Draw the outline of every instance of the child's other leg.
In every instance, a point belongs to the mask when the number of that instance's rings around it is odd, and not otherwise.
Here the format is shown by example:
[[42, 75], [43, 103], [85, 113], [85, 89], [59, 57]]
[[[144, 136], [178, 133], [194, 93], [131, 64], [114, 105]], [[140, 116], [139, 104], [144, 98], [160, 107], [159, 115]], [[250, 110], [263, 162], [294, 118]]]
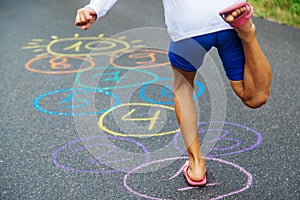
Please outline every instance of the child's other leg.
[[196, 72], [187, 72], [172, 66], [173, 72], [173, 80], [174, 100], [174, 104], [176, 115], [182, 134], [188, 153], [190, 166], [188, 172], [189, 177], [194, 181], [198, 181], [202, 180], [206, 171], [206, 166], [205, 161], [201, 153], [197, 127], [198, 127], [197, 115], [196, 110], [193, 99], [194, 83], [194, 79]]
[[[255, 26], [250, 19], [246, 24], [240, 27], [235, 29], [239, 36], [242, 41], [243, 48], [245, 56], [244, 77], [243, 81], [231, 81], [231, 85], [236, 94], [241, 98], [245, 105], [252, 108], [257, 108], [266, 103], [268, 99], [270, 93], [271, 83], [272, 78], [270, 65], [268, 61], [260, 47], [255, 34]], [[245, 7], [237, 10], [240, 10], [237, 12], [232, 12], [231, 15], [226, 17], [225, 21], [229, 22], [239, 15], [243, 12], [249, 12], [249, 8]]]

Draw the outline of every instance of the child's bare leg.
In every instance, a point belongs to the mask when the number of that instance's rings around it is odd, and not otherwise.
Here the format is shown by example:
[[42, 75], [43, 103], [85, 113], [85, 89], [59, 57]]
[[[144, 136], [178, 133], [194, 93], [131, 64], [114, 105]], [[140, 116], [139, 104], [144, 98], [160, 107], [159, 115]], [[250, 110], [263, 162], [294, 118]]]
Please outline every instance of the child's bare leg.
[[[255, 34], [255, 26], [250, 19], [246, 24], [241, 27], [235, 29], [239, 36], [242, 41], [245, 57], [244, 75], [244, 79], [241, 81], [231, 81], [231, 85], [233, 89], [246, 105], [252, 108], [256, 108], [262, 105], [267, 102], [270, 93], [271, 83], [272, 78], [270, 65], [260, 47]], [[233, 12], [225, 18], [225, 21], [230, 22], [236, 17], [245, 12], [249, 12], [249, 7], [243, 7]]]
[[202, 180], [204, 175], [206, 171], [206, 166], [205, 161], [201, 153], [197, 126], [198, 128], [197, 115], [196, 110], [193, 99], [194, 79], [196, 72], [187, 72], [179, 69], [175, 67], [172, 67], [173, 71], [173, 82], [174, 98], [174, 102], [175, 112], [189, 156], [189, 163], [190, 165], [188, 173], [189, 177], [194, 181], [198, 181]]

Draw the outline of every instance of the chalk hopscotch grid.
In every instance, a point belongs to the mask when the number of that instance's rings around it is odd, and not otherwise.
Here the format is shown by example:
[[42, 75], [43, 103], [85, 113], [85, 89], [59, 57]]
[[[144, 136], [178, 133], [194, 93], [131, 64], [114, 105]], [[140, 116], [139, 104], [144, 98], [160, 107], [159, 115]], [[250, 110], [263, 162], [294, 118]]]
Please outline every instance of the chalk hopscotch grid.
[[[118, 36], [117, 39], [113, 38], [105, 38], [103, 34], [101, 34], [97, 37], [86, 37], [80, 38], [78, 34], [76, 34], [71, 38], [64, 38], [60, 39], [56, 36], [51, 37], [53, 40], [47, 45], [36, 45], [44, 40], [33, 39], [33, 42], [30, 43], [22, 49], [35, 49], [34, 52], [42, 52], [41, 48], [46, 48], [47, 53], [40, 55], [41, 56], [31, 60], [25, 65], [27, 69], [37, 73], [46, 73], [55, 75], [61, 73], [71, 73], [65, 69], [69, 67], [67, 64], [67, 60], [79, 58], [80, 59], [84, 56], [100, 56], [112, 54], [114, 55], [109, 58], [111, 59], [116, 56], [117, 53], [129, 52], [131, 46], [139, 50], [139, 49], [144, 48], [133, 58], [147, 58], [147, 54], [152, 56], [153, 60], [153, 53], [157, 52], [162, 53], [162, 51], [154, 50], [153, 51], [146, 49], [147, 45], [135, 45], [144, 41], [140, 39], [133, 40], [129, 43], [124, 42], [125, 36]], [[65, 71], [50, 71], [42, 72], [38, 70], [32, 70], [30, 66], [41, 58], [45, 59], [49, 59], [52, 69], [54, 69], [55, 63], [57, 61], [56, 65]], [[82, 141], [82, 139], [76, 139], [58, 149], [53, 155], [53, 161], [58, 167], [75, 172], [98, 172], [100, 171], [78, 170], [69, 168], [64, 166], [57, 161], [58, 154], [67, 146]], [[151, 104], [159, 104], [160, 102], [147, 98], [145, 92], [146, 86], [160, 80], [158, 76], [154, 81], [147, 82], [137, 86], [142, 86], [142, 91], [141, 98]], [[39, 107], [38, 102], [42, 97], [51, 94], [50, 92], [42, 95], [34, 101], [36, 108], [42, 112], [49, 114], [58, 114], [56, 113], [43, 111], [41, 107]], [[149, 162], [151, 155], [145, 150], [146, 155], [146, 161], [135, 169], [157, 162], [155, 161]], [[229, 164], [235, 167], [239, 167], [238, 165], [219, 159], [212, 157], [208, 157], [207, 159], [224, 163]], [[235, 152], [233, 153], [241, 153], [247, 150], [250, 150], [258, 146], [262, 139], [260, 135], [258, 141], [252, 146], [247, 149]], [[93, 64], [89, 64], [90, 68], [76, 71], [73, 70], [72, 73], [78, 73], [83, 73], [94, 68]], [[249, 179], [245, 188], [239, 191], [240, 192], [250, 187], [252, 180], [251, 173], [247, 172], [251, 179]], [[112, 51], [103, 52], [103, 49], [108, 48], [106, 49], [114, 48], [119, 45], [123, 48]], [[127, 68], [131, 66], [123, 66], [119, 64], [113, 59], [113, 67]], [[131, 139], [122, 138], [122, 139], [132, 143], [134, 143], [142, 147], [143, 145]], [[202, 93], [204, 88], [202, 86], [200, 82], [198, 85], [200, 89], [198, 94], [195, 98], [199, 97]], [[150, 63], [143, 62], [141, 67], [151, 67]], [[168, 64], [162, 63], [161, 65], [154, 60], [153, 65], [155, 64], [160, 67]], [[68, 116], [77, 116], [73, 113], [69, 114], [60, 114], [57, 115]], [[58, 52], [62, 49], [66, 52], [72, 50], [76, 53], [70, 53]], [[99, 113], [86, 113], [89, 114], [103, 114], [109, 110], [104, 110]], [[117, 99], [113, 92], [106, 94]], [[83, 53], [80, 53], [81, 49], [84, 46], [87, 51]], [[132, 172], [132, 168], [124, 178], [124, 181]], [[68, 46], [62, 47], [60, 43], [63, 43], [68, 42]], [[110, 88], [103, 88], [102, 92], [107, 89], [116, 90], [113, 86]], [[238, 126], [238, 124], [223, 122], [223, 124], [229, 124]], [[220, 196], [220, 198], [229, 195], [235, 194], [235, 191], [224, 196]], [[117, 104], [115, 106], [122, 103], [121, 100], [116, 100]], [[76, 149], [74, 155], [76, 155], [81, 149]], [[129, 190], [131, 189], [124, 182], [124, 186]], [[51, 92], [55, 94], [60, 90]], [[93, 139], [93, 137], [89, 137], [87, 139]], [[181, 191], [189, 190], [187, 189], [182, 189]], [[241, 127], [246, 128], [245, 126], [239, 125]], [[88, 147], [94, 147], [92, 144]], [[168, 158], [171, 160], [177, 158]], [[247, 128], [248, 131], [253, 129]], [[61, 89], [63, 91], [69, 89]], [[106, 172], [114, 172], [113, 170]], [[240, 170], [245, 173], [247, 171]], [[109, 137], [116, 137], [114, 136], [106, 136]], [[109, 154], [102, 154], [106, 156]], [[89, 60], [87, 59], [83, 63]], [[169, 101], [168, 103], [172, 105]], [[142, 148], [146, 149], [146, 147]]]

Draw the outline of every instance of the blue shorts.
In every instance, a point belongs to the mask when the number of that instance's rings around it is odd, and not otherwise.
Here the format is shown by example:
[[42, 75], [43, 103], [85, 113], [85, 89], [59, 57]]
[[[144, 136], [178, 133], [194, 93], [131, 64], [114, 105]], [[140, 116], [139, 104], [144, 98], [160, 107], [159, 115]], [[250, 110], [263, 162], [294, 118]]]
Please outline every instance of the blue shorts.
[[231, 80], [238, 81], [243, 79], [245, 59], [242, 43], [235, 30], [231, 29], [217, 32], [194, 37], [176, 42], [171, 42], [168, 55], [170, 62], [173, 66], [186, 71], [193, 72], [197, 70], [203, 63], [204, 57], [209, 50], [213, 47], [216, 47], [218, 51], [220, 57], [227, 76]]

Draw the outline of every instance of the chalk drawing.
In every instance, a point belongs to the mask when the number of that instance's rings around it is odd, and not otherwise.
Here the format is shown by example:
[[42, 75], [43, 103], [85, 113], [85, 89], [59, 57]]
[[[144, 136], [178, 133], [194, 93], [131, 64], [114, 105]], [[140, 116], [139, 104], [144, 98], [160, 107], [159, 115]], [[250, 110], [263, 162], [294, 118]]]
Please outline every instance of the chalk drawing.
[[[92, 59], [72, 56], [74, 57], [48, 56], [39, 56], [41, 57], [36, 57], [31, 59], [25, 64], [25, 68], [30, 71], [38, 73], [47, 74], [67, 74], [80, 72], [92, 69], [95, 65], [94, 61]], [[83, 61], [85, 61], [84, 64], [83, 63], [82, 65]]]
[[[243, 152], [251, 150], [257, 147], [262, 141], [262, 134], [246, 126], [231, 122], [199, 122], [199, 130], [198, 132], [200, 137], [206, 133], [210, 131], [220, 131], [224, 132], [217, 138], [213, 138], [210, 142], [218, 142], [217, 145], [223, 144], [228, 145], [225, 147], [214, 147], [210, 153], [205, 156], [210, 157], [226, 156], [243, 153]], [[224, 125], [230, 127], [230, 129], [223, 128], [222, 130], [218, 129], [201, 129], [201, 126], [207, 125], [211, 123], [214, 124], [220, 124], [224, 123]], [[186, 151], [183, 149], [183, 145], [179, 145], [178, 142], [181, 133], [179, 131], [174, 138], [174, 147], [181, 153], [187, 155]], [[251, 139], [254, 138], [254, 142], [253, 139]]]
[[[125, 188], [136, 196], [148, 199], [160, 200], [165, 199], [177, 199], [185, 192], [191, 189], [195, 189], [198, 187], [192, 187], [188, 186], [183, 188], [182, 187], [175, 189], [174, 185], [183, 185], [183, 183], [188, 184], [182, 175], [180, 178], [178, 172], [168, 178], [167, 179], [168, 175], [160, 176], [156, 178], [160, 179], [160, 187], [162, 187], [164, 191], [168, 192], [168, 194], [163, 194], [164, 196], [160, 197], [154, 196], [158, 194], [152, 194], [151, 193], [151, 189], [153, 193], [154, 182], [149, 191], [145, 191], [150, 188], [141, 187], [143, 191], [138, 191], [138, 189], [130, 186], [134, 178], [130, 178], [136, 174], [140, 176], [142, 175], [138, 172], [145, 170], [146, 167], [150, 168], [155, 167], [152, 165], [158, 165], [164, 162], [174, 162], [180, 160], [184, 160], [189, 159], [186, 157], [177, 157], [173, 158], [167, 158], [159, 160], [149, 162], [141, 165], [131, 170], [124, 176], [123, 183]], [[220, 170], [224, 171], [225, 170], [231, 171], [232, 169], [235, 173], [239, 173], [238, 177], [242, 180], [233, 180], [233, 175], [232, 177], [228, 176], [226, 181], [218, 177], [210, 177], [210, 174], [207, 175], [208, 182], [207, 186], [203, 188], [214, 187], [214, 191], [223, 190], [228, 187], [234, 182], [240, 185], [240, 188], [234, 189], [233, 191], [229, 191], [223, 194], [219, 194], [213, 197], [208, 196], [212, 194], [203, 192], [201, 198], [213, 200], [221, 199], [226, 197], [240, 193], [246, 190], [251, 186], [253, 179], [251, 173], [246, 170], [238, 165], [234, 163], [217, 158], [207, 157], [206, 160], [213, 163], [215, 162], [220, 163], [215, 166], [222, 166]], [[210, 178], [218, 181], [210, 182]], [[139, 186], [144, 183], [139, 182]], [[146, 177], [143, 181], [147, 182]], [[164, 184], [161, 185], [163, 179]], [[153, 176], [151, 176], [153, 183]], [[240, 182], [244, 180], [247, 182]], [[174, 198], [170, 198], [171, 195]], [[177, 184], [181, 181], [182, 183]], [[150, 176], [149, 174], [146, 176]], [[141, 179], [138, 180], [141, 181]]]
[[152, 49], [136, 49], [138, 50], [133, 50], [119, 57], [118, 53], [112, 53], [111, 58], [110, 56], [111, 64], [111, 65], [120, 68], [146, 68], [161, 67], [170, 66], [170, 64], [167, 56], [168, 52], [164, 50]]
[[[167, 106], [157, 104], [137, 103], [130, 103], [126, 104], [122, 104], [111, 109], [101, 115], [98, 122], [99, 128], [108, 133], [116, 136], [131, 137], [147, 137], [160, 136], [169, 134], [173, 134], [179, 131], [176, 125], [174, 130], [174, 124], [176, 124], [176, 121], [170, 122], [170, 118], [161, 115], [164, 113], [171, 113], [169, 114], [175, 117], [174, 108]], [[105, 119], [110, 115], [113, 116], [115, 121], [119, 121], [118, 127], [114, 126], [109, 126], [105, 123]], [[150, 114], [144, 111], [148, 111], [149, 109], [153, 109], [151, 116], [149, 116]], [[141, 115], [150, 117], [140, 117]], [[115, 111], [118, 114], [113, 115]], [[114, 129], [118, 128], [118, 131], [114, 130]], [[167, 128], [167, 130], [164, 129]]]
[[[69, 142], [58, 149], [52, 154], [52, 160], [55, 165], [61, 169], [73, 172], [82, 173], [106, 173], [117, 172], [131, 169], [141, 164], [146, 163], [150, 160], [150, 154], [147, 148], [142, 144], [132, 139], [112, 136], [104, 136], [93, 136], [76, 139]], [[138, 160], [132, 155], [136, 155], [131, 152], [120, 151], [120, 148], [112, 142], [107, 143], [106, 139], [113, 140], [119, 142], [123, 142], [130, 146], [138, 147], [142, 155], [144, 155], [142, 159]], [[94, 156], [90, 156], [93, 155], [86, 149], [90, 149], [92, 148], [98, 153]], [[123, 168], [112, 168], [113, 165], [123, 166]]]
[[[167, 105], [174, 105], [174, 95], [171, 89], [172, 88], [171, 83], [172, 79], [170, 78], [160, 78], [162, 79], [158, 79], [155, 83], [148, 83], [144, 84], [141, 88], [140, 95], [141, 99], [149, 103]], [[204, 91], [204, 87], [202, 83], [201, 83], [197, 81], [194, 82], [195, 86], [195, 93], [193, 97], [195, 99], [196, 99], [202, 95]], [[158, 84], [162, 86], [163, 87], [159, 90], [154, 90], [149, 87]], [[170, 82], [167, 86], [165, 83], [166, 81]], [[150, 95], [151, 90], [151, 96], [147, 96], [149, 90]], [[160, 82], [164, 82], [161, 85]], [[147, 88], [150, 88], [150, 89], [147, 90]]]
[[121, 36], [117, 38], [105, 38], [104, 34], [100, 34], [96, 37], [81, 37], [76, 33], [73, 37], [61, 38], [57, 36], [52, 36], [51, 38], [52, 40], [47, 44], [42, 44], [46, 42], [42, 39], [38, 40], [39, 39], [34, 39], [26, 45], [21, 48], [27, 50], [33, 50], [33, 52], [45, 52], [39, 55], [50, 55], [66, 57], [73, 56], [82, 56], [80, 57], [92, 56], [111, 55], [112, 53], [125, 52], [132, 49], [139, 48], [143, 47], [142, 40], [136, 40], [126, 41], [126, 36]]
[[[38, 55], [27, 62], [24, 67], [31, 72], [46, 74], [64, 74], [77, 73], [75, 83], [82, 88], [66, 88], [45, 93], [37, 97], [34, 101], [34, 106], [41, 112], [52, 115], [69, 116], [100, 115], [98, 122], [99, 129], [111, 135], [103, 135], [86, 137], [73, 140], [62, 146], [52, 154], [52, 161], [58, 167], [67, 171], [82, 173], [107, 173], [125, 171], [129, 171], [124, 177], [123, 183], [125, 188], [136, 196], [148, 199], [165, 199], [166, 197], [154, 197], [158, 194], [139, 190], [130, 185], [136, 172], [167, 162], [174, 162], [187, 159], [187, 157], [179, 157], [150, 161], [151, 154], [145, 145], [130, 138], [135, 137], [140, 139], [174, 134], [173, 147], [183, 155], [187, 155], [185, 148], [179, 141], [180, 134], [175, 116], [173, 105], [174, 94], [171, 89], [171, 78], [159, 78], [159, 74], [147, 70], [145, 68], [170, 67], [166, 50], [144, 49], [143, 39], [128, 40], [125, 35], [121, 35], [116, 38], [106, 38], [103, 33], [95, 37], [80, 37], [77, 33], [72, 37], [61, 38], [53, 35], [50, 42], [36, 38], [29, 42], [21, 49], [31, 50]], [[256, 148], [262, 142], [262, 134], [246, 126], [230, 122], [199, 122], [199, 132], [200, 138], [210, 131], [222, 132], [208, 142], [217, 144], [205, 158], [209, 162], [221, 164], [227, 169], [234, 169], [238, 180], [232, 180], [239, 184], [237, 188], [232, 188], [224, 193], [224, 187], [229, 184], [228, 179], [234, 179], [233, 176], [227, 177], [227, 181], [216, 176], [214, 181], [209, 182], [204, 188], [214, 187], [215, 191], [219, 190], [225, 194], [216, 193], [215, 197], [208, 197], [212, 193], [203, 193], [211, 200], [219, 199], [240, 193], [248, 189], [251, 185], [253, 179], [251, 173], [234, 163], [220, 159], [215, 157], [239, 154]], [[139, 96], [145, 103], [130, 103], [122, 104], [118, 96], [107, 90], [125, 89], [139, 87], [140, 91]], [[177, 185], [173, 183], [185, 181], [183, 176], [179, 177], [182, 171], [182, 166], [176, 172], [165, 179], [163, 187]], [[135, 156], [135, 152], [127, 152], [123, 150], [115, 143], [106, 141], [106, 139], [125, 143], [130, 146], [135, 146], [143, 156], [139, 161]], [[172, 188], [168, 190], [171, 196], [174, 194], [179, 196], [198, 187], [184, 186], [180, 183], [178, 188]], [[111, 67], [95, 67], [94, 57], [103, 56], [109, 58]], [[91, 101], [86, 96], [92, 94], [100, 98], [102, 103], [95, 109], [91, 109]], [[203, 94], [204, 90], [202, 83], [195, 81], [195, 91], [194, 100]], [[201, 128], [211, 123], [216, 124], [225, 124], [225, 129], [213, 128]], [[159, 90], [152, 90], [148, 92], [155, 84], [160, 85]], [[160, 84], [166, 80], [168, 84]], [[207, 180], [210, 181], [210, 173]]]
[[[141, 86], [141, 85], [154, 82], [160, 78], [155, 74], [146, 70], [134, 69], [124, 69], [113, 67], [96, 67], [88, 71], [78, 73], [76, 79], [76, 84], [81, 87], [88, 88], [94, 88], [106, 90], [120, 89], [124, 89], [128, 88]], [[94, 82], [97, 81], [97, 83]]]
[[[85, 110], [81, 108], [85, 107], [90, 104], [90, 100], [86, 99], [86, 95], [93, 94], [91, 95], [99, 95], [99, 98], [108, 99], [110, 103], [112, 98], [114, 101], [114, 103], [112, 106], [118, 106], [121, 102], [117, 96], [107, 91], [98, 89], [76, 88], [66, 88], [62, 89], [53, 91], [45, 93], [37, 97], [34, 101], [34, 105], [38, 111], [48, 114], [63, 116], [73, 116], [94, 115], [98, 115], [103, 113], [110, 109], [111, 105], [107, 103], [104, 106], [103, 104], [101, 109], [93, 110]], [[83, 98], [80, 98], [81, 94]]]

